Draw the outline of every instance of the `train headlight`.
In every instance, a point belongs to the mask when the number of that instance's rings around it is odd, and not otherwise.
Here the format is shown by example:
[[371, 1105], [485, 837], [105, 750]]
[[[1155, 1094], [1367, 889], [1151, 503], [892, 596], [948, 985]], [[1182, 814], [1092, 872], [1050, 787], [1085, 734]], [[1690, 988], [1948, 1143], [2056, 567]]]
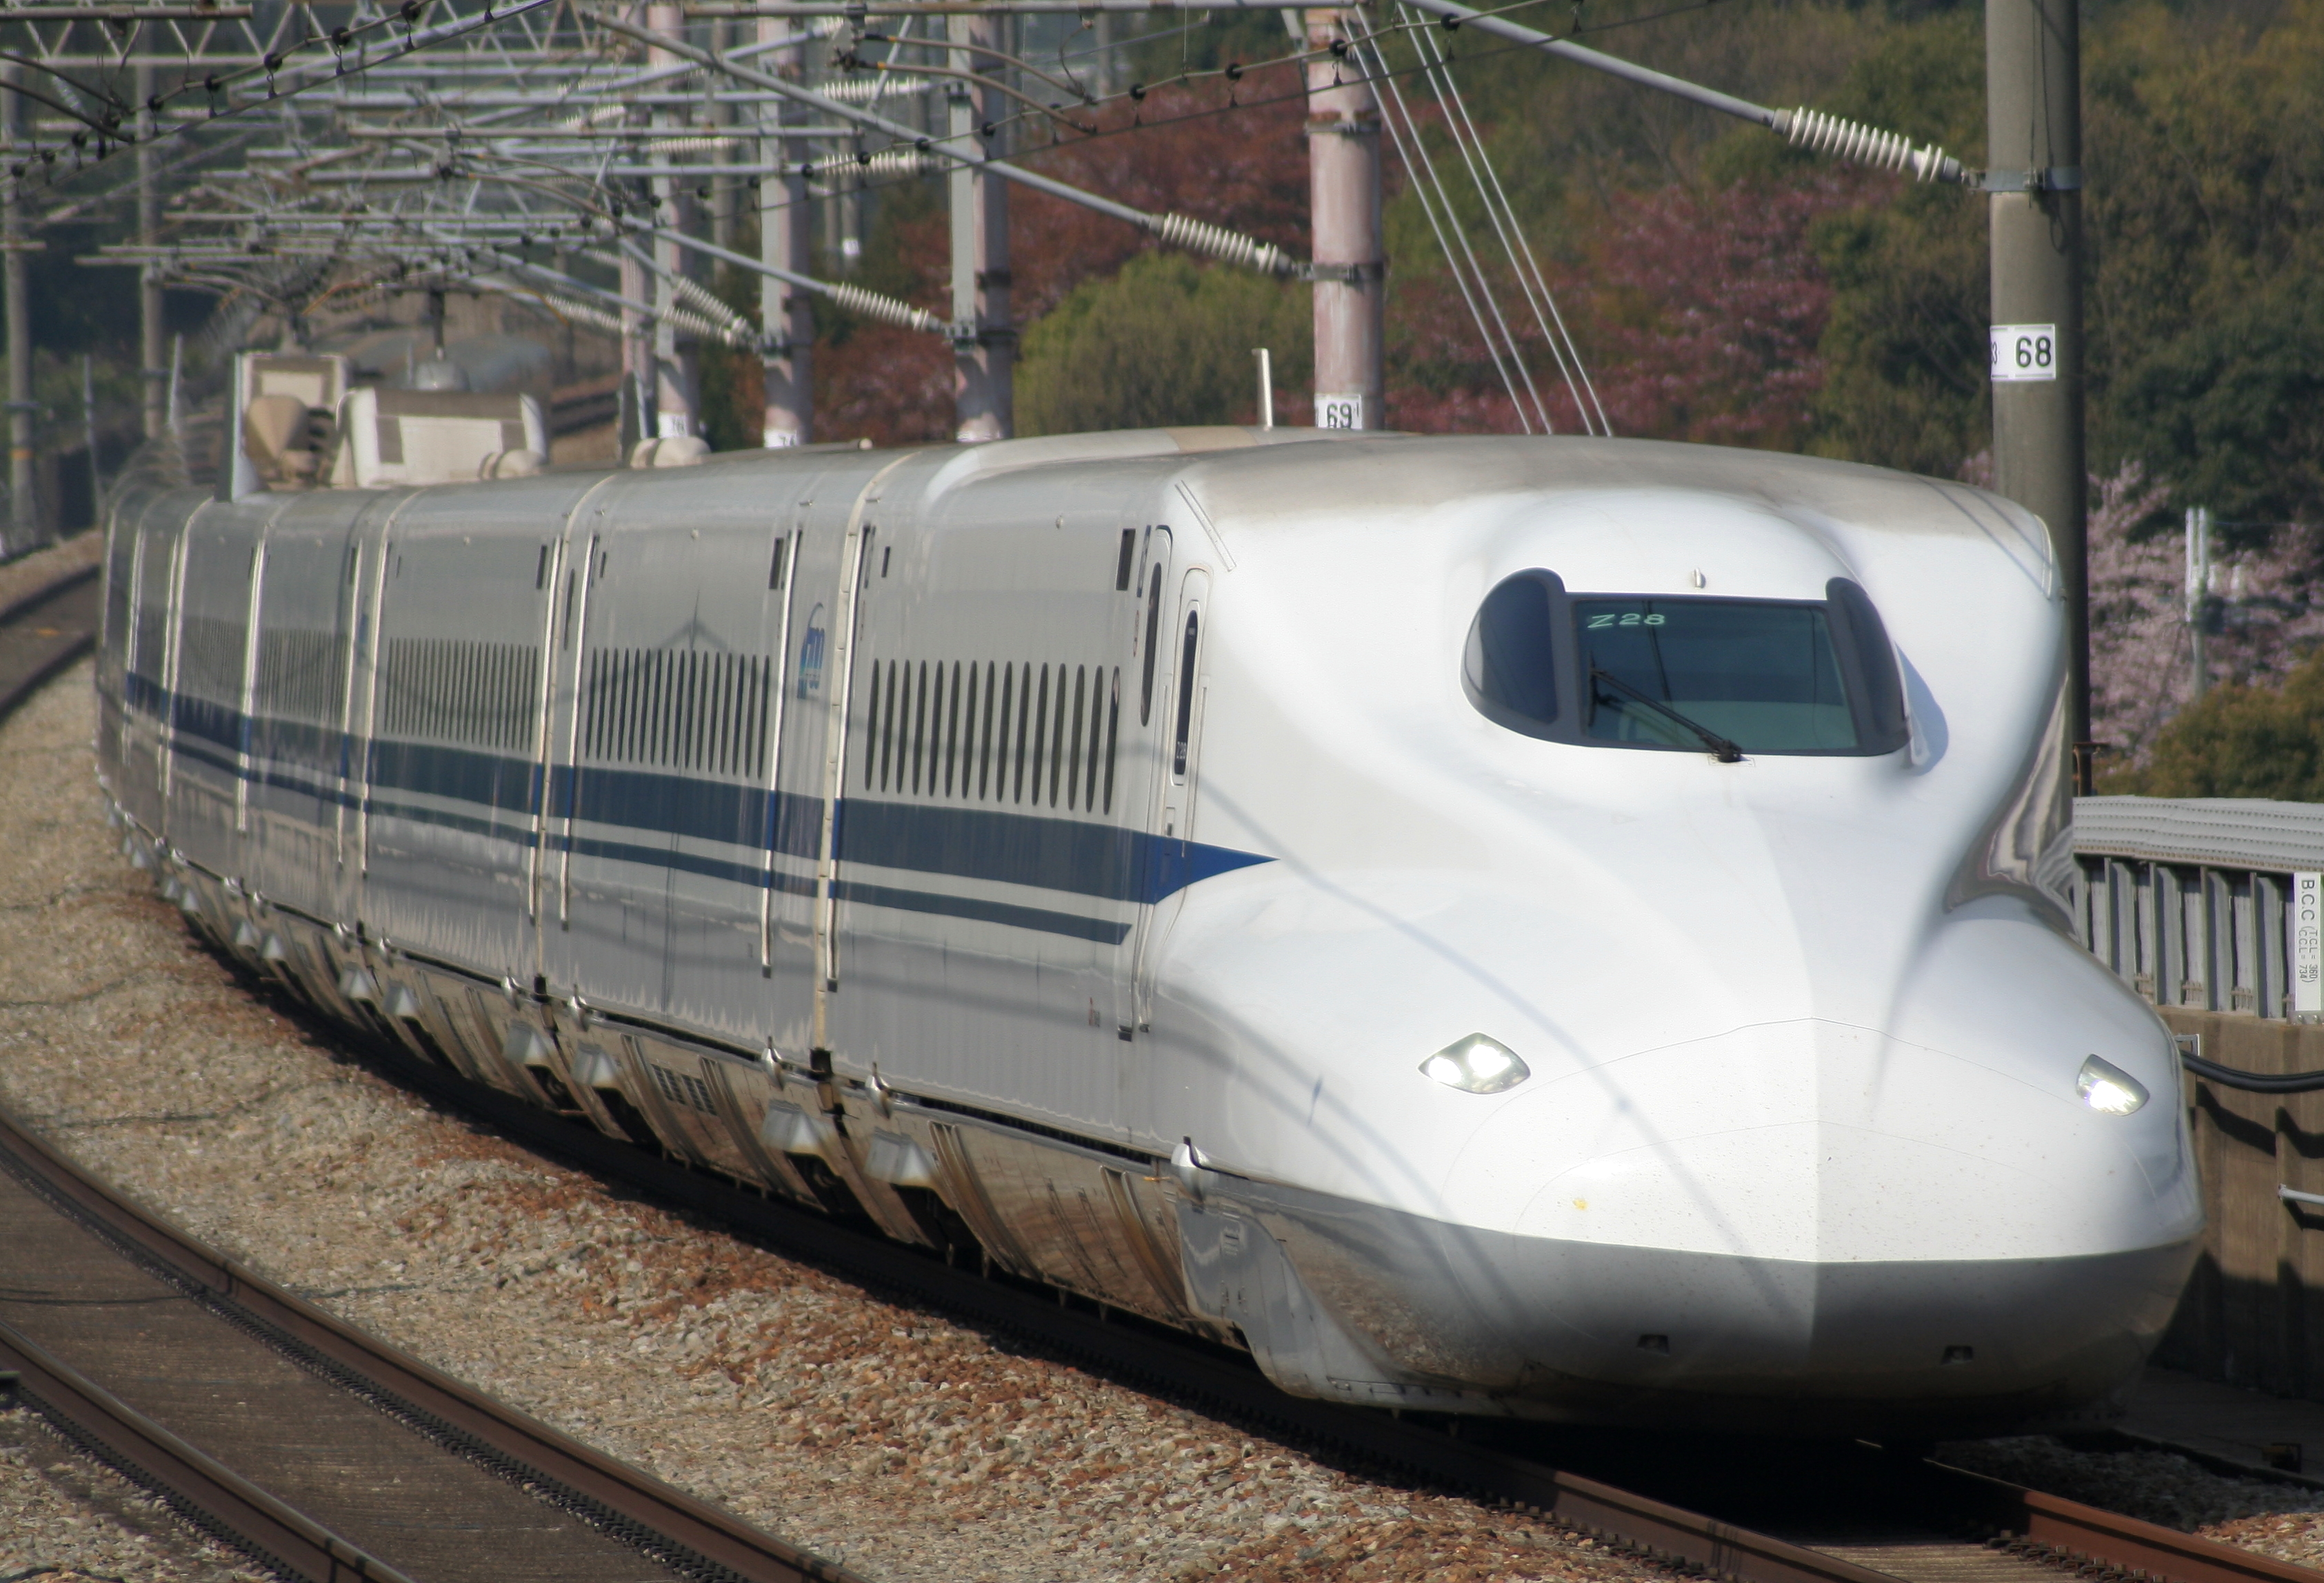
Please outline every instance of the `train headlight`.
[[1419, 1067], [1424, 1075], [1449, 1087], [1473, 1093], [1487, 1094], [1506, 1091], [1528, 1078], [1531, 1072], [1526, 1063], [1507, 1046], [1483, 1034], [1473, 1034], [1457, 1041], [1428, 1057]]
[[2140, 1109], [2150, 1099], [2147, 1091], [2135, 1078], [2093, 1054], [2084, 1063], [2078, 1076], [2077, 1090], [2083, 1101], [2094, 1109], [2108, 1115], [2127, 1116]]

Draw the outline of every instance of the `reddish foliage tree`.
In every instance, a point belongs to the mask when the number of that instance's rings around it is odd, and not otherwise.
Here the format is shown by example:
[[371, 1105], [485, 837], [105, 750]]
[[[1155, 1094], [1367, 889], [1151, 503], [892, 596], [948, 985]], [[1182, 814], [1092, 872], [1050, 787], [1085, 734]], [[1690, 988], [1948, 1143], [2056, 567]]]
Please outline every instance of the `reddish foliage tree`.
[[[1167, 88], [1092, 113], [1102, 135], [1084, 136], [1065, 130], [1054, 146], [1026, 155], [1023, 163], [1047, 175], [1150, 213], [1184, 214], [1299, 250], [1305, 233], [1306, 172], [1300, 78], [1288, 68], [1249, 71], [1240, 82]], [[881, 445], [949, 439], [953, 425], [952, 351], [937, 336], [861, 323], [817, 348], [815, 380], [818, 432], [827, 437], [868, 437]], [[1010, 196], [1013, 315], [1020, 326], [1046, 312], [1084, 280], [1114, 272], [1133, 254], [1158, 244], [1149, 234], [1065, 200], [1012, 186]], [[893, 234], [913, 282], [910, 300], [949, 316], [948, 232], [941, 216], [899, 225]]]
[[[1754, 182], [1705, 193], [1677, 188], [1615, 196], [1610, 213], [1577, 263], [1551, 272], [1616, 433], [1784, 449], [1803, 442], [1823, 368], [1817, 349], [1831, 295], [1807, 238], [1819, 216], [1872, 199], [1886, 179], [1849, 171], [1820, 171], [1788, 183]], [[1240, 81], [1164, 89], [1092, 113], [1102, 136], [1064, 132], [1053, 147], [1026, 156], [1029, 167], [1151, 213], [1183, 213], [1305, 252], [1307, 198], [1304, 97], [1290, 68], [1250, 71]], [[1521, 424], [1460, 292], [1438, 259], [1402, 260], [1390, 288], [1388, 423], [1416, 431], [1517, 432]], [[951, 351], [935, 337], [866, 325], [817, 353], [817, 403], [822, 432], [891, 443], [945, 438], [951, 426]], [[1014, 315], [1020, 326], [1047, 311], [1082, 281], [1112, 272], [1155, 239], [1111, 217], [1019, 187], [1010, 193]], [[1582, 428], [1576, 400], [1504, 271], [1494, 284], [1559, 431]], [[933, 217], [898, 228], [896, 242], [911, 261], [912, 299], [940, 312], [948, 310], [945, 226]]]
[[[1022, 161], [1041, 173], [1152, 214], [1181, 214], [1243, 232], [1301, 254], [1306, 239], [1308, 204], [1304, 87], [1295, 68], [1274, 67], [1249, 71], [1238, 84], [1221, 81], [1153, 90], [1142, 102], [1117, 103], [1093, 114], [1103, 135], [1076, 140], [1069, 133], [1055, 146]], [[1157, 245], [1151, 235], [1077, 205], [1019, 189], [1011, 195], [1011, 244], [1017, 313], [1021, 322], [1039, 316], [1085, 279], [1115, 272], [1131, 254]]]
[[[1576, 267], [1553, 271], [1551, 282], [1582, 344], [1597, 394], [1618, 434], [1789, 449], [1804, 440], [1823, 369], [1817, 349], [1831, 293], [1808, 243], [1809, 229], [1821, 216], [1865, 202], [1879, 179], [1842, 172], [1818, 174], [1787, 185], [1748, 183], [1705, 194], [1677, 188], [1615, 196], [1611, 213]], [[1397, 284], [1391, 304], [1390, 423], [1406, 428], [1517, 430], [1517, 410], [1488, 357], [1466, 303], [1442, 268]], [[1494, 286], [1561, 432], [1579, 428], [1576, 402], [1506, 274]]]
[[[839, 338], [827, 338], [816, 347], [814, 367], [816, 432], [823, 439], [868, 438], [879, 446], [948, 441], [954, 434], [953, 351], [939, 336], [884, 324], [857, 321]], [[949, 318], [948, 232], [941, 215], [897, 225], [893, 232], [899, 250], [910, 263], [908, 300]]]

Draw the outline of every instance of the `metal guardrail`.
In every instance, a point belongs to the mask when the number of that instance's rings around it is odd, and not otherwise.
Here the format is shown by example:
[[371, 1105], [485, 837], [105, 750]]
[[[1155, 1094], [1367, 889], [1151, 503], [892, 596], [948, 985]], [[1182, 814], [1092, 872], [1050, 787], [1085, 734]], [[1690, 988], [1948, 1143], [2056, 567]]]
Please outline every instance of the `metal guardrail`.
[[2079, 934], [2086, 947], [2155, 1005], [2305, 1021], [2324, 1020], [2324, 805], [2256, 799], [2100, 796], [2075, 799], [2073, 846], [2079, 878], [2073, 908]]

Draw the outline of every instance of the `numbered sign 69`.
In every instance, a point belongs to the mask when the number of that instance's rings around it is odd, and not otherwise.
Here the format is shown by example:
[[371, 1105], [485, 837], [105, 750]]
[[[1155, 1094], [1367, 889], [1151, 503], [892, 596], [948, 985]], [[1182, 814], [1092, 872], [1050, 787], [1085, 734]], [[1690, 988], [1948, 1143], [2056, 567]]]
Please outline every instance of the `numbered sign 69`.
[[1349, 394], [1318, 394], [1315, 406], [1317, 427], [1325, 429], [1361, 430], [1368, 428], [1365, 397], [1361, 391]]
[[1997, 382], [2052, 381], [2058, 377], [2058, 344], [2054, 324], [1992, 326], [1990, 329], [1991, 381]]

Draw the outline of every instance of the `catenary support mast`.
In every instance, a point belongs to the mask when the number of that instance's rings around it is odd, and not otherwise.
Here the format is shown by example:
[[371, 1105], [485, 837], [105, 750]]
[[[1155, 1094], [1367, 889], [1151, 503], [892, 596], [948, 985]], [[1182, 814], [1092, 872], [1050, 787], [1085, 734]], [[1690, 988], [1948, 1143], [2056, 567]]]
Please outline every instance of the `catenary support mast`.
[[1996, 489], [2044, 519], [2052, 537], [2069, 620], [2069, 736], [2078, 791], [2088, 792], [2091, 777], [2083, 361], [2080, 289], [2081, 197], [2079, 29], [2075, 0], [1988, 0], [1987, 10], [1994, 462]]
[[1350, 38], [1351, 19], [1339, 8], [1314, 8], [1305, 13], [1308, 47], [1318, 53], [1307, 65], [1314, 329], [1314, 423], [1323, 428], [1365, 429], [1380, 428], [1384, 420], [1384, 246], [1382, 223], [1380, 119], [1375, 89], [1349, 61], [1330, 52], [1333, 41]]
[[[765, 413], [762, 428], [763, 445], [771, 449], [812, 442], [812, 356], [815, 326], [807, 294], [772, 275], [761, 275], [761, 325], [769, 345], [764, 362]], [[770, 267], [797, 274], [807, 274], [811, 268], [812, 210], [804, 167], [809, 157], [806, 139], [773, 136], [761, 142], [761, 162], [784, 169], [787, 174], [761, 185], [761, 258]], [[802, 41], [775, 54], [773, 68], [788, 78], [801, 76], [805, 60], [804, 38], [786, 22], [762, 18], [758, 24], [762, 43], [788, 36]], [[784, 99], [776, 110], [776, 125], [800, 124], [805, 112], [796, 100]]]
[[[991, 169], [962, 164], [949, 175], [956, 437], [962, 442], [996, 439], [1012, 437], [1014, 329], [1010, 321], [1010, 285], [1007, 182]], [[997, 70], [992, 53], [1001, 48], [1001, 20], [990, 14], [954, 14], [948, 19], [949, 38], [957, 46], [949, 55], [952, 69], [978, 74], [973, 81], [954, 79], [949, 100], [951, 142], [967, 152], [993, 140], [985, 133], [1006, 119], [1000, 93], [982, 74]]]
[[[5, 187], [5, 207], [0, 207], [0, 248], [5, 248], [5, 287], [0, 289], [7, 346], [7, 413], [10, 446], [8, 551], [21, 551], [42, 541], [35, 486], [34, 455], [33, 348], [31, 338], [26, 282], [28, 239], [20, 180], [10, 180]], [[13, 62], [0, 64], [0, 142], [5, 142], [9, 161], [23, 162], [27, 157], [26, 110], [23, 96], [15, 89], [26, 69]]]

